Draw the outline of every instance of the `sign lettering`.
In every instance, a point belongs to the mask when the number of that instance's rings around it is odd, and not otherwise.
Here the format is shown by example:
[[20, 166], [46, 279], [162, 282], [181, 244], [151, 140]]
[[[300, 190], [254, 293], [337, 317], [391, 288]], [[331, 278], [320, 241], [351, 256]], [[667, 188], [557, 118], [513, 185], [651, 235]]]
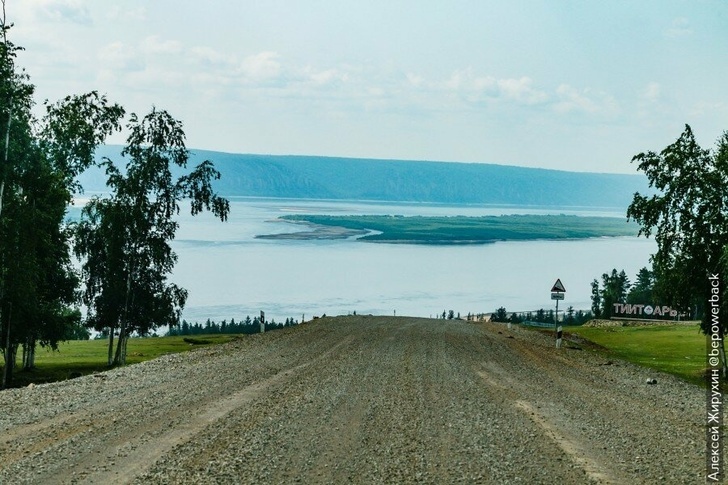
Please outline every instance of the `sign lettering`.
[[636, 304], [614, 303], [613, 306], [613, 314], [627, 316], [647, 316], [678, 317], [678, 311], [668, 306], [664, 306], [641, 304]]

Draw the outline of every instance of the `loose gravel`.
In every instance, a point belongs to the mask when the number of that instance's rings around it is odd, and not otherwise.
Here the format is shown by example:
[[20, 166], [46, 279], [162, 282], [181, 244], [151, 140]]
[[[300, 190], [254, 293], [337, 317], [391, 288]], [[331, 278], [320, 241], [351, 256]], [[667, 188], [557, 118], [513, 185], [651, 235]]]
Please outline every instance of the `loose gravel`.
[[0, 392], [0, 483], [425, 483], [544, 484], [619, 483], [704, 483], [705, 449], [705, 390], [669, 376], [605, 357], [589, 350], [555, 349], [551, 337], [535, 331], [486, 323], [405, 318], [353, 316], [321, 319], [293, 328], [245, 337], [228, 344], [165, 357], [69, 381]]

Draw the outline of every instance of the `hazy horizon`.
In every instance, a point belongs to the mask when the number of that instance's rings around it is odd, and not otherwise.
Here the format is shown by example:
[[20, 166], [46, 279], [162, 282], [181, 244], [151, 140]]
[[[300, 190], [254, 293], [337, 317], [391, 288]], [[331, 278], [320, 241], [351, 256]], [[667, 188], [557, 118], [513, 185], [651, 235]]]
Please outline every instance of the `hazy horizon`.
[[[97, 90], [134, 113], [145, 114], [153, 105], [183, 120], [190, 147], [232, 153], [311, 155], [315, 156], [481, 163], [603, 173], [636, 173], [631, 157], [641, 152], [664, 149], [690, 124], [701, 146], [709, 149], [728, 126], [728, 92], [723, 88], [728, 69], [723, 53], [728, 45], [728, 3], [716, 0], [695, 3], [672, 0], [585, 2], [538, 0], [506, 2], [339, 1], [193, 2], [128, 0], [121, 5], [87, 0], [8, 0], [9, 40], [26, 49], [18, 54], [18, 65], [26, 69], [36, 87], [37, 112], [42, 113], [44, 99], [54, 101], [70, 94]], [[109, 141], [123, 144], [123, 134]]]
[[[476, 165], [490, 165], [504, 167], [565, 172], [583, 173], [613, 175], [623, 175], [645, 177], [641, 172], [607, 172], [595, 170], [587, 170], [554, 168], [548, 167], [511, 164], [507, 163], [483, 161], [477, 162], [472, 161], [450, 160], [424, 159], [415, 159], [383, 157], [344, 156], [334, 155], [323, 155], [311, 153], [261, 153], [228, 151], [187, 146], [189, 153], [194, 154], [203, 152], [216, 153], [227, 155], [287, 157], [336, 159], [369, 161], [384, 162], [412, 162], [457, 164]], [[122, 147], [124, 146], [120, 139], [119, 143], [107, 143], [101, 146], [114, 147]]]

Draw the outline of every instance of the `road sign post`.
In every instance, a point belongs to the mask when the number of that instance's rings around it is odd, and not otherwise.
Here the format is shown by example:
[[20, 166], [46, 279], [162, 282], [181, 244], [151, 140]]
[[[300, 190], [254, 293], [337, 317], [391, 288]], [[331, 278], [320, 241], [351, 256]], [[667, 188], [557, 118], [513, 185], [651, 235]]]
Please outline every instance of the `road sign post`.
[[563, 284], [558, 278], [552, 287], [551, 292], [551, 299], [556, 301], [556, 309], [554, 317], [554, 324], [556, 340], [556, 348], [561, 348], [562, 332], [562, 328], [558, 324], [558, 313], [559, 301], [564, 300], [565, 288]]

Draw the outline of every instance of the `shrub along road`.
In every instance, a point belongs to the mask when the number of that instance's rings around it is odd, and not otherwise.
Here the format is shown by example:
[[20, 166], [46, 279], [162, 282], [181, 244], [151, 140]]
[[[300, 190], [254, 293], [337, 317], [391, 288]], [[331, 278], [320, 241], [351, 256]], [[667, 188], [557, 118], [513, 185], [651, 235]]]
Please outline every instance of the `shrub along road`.
[[[705, 391], [682, 381], [586, 351], [553, 348], [553, 339], [540, 333], [497, 325], [423, 319], [354, 316], [322, 319], [293, 328], [242, 338], [230, 344], [174, 355], [70, 381], [0, 392], [0, 483], [457, 483], [700, 483], [704, 472], [705, 434], [703, 424]], [[656, 377], [657, 385], [646, 385], [646, 377]]]

